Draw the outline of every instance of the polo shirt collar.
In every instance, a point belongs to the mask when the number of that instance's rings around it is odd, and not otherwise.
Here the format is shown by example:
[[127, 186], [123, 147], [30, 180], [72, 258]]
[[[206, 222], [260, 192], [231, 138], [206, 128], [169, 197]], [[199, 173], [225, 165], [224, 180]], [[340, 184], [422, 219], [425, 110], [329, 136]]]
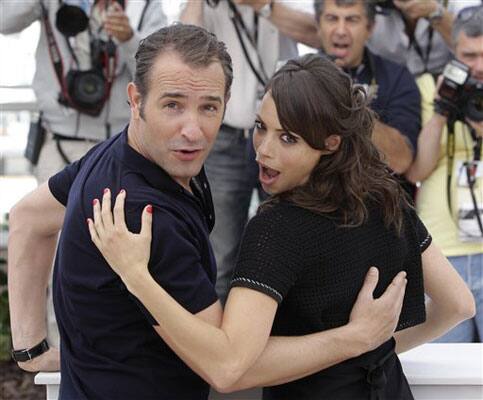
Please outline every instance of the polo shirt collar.
[[[113, 148], [114, 152], [119, 160], [132, 169], [142, 174], [152, 187], [159, 190], [180, 193], [191, 194], [172, 178], [166, 171], [156, 164], [147, 159], [128, 144], [128, 125], [120, 135], [118, 142]], [[201, 188], [209, 188], [207, 184], [205, 185], [206, 178], [203, 169], [195, 179], [199, 182], [201, 182]]]

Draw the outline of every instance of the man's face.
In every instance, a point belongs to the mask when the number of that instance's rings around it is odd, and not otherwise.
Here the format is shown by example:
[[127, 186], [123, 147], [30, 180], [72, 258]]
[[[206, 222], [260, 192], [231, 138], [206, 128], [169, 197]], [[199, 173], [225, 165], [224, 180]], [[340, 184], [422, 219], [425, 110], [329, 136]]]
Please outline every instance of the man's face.
[[188, 189], [190, 179], [198, 174], [214, 142], [222, 120], [225, 106], [225, 79], [221, 64], [216, 61], [207, 67], [194, 68], [187, 65], [176, 52], [161, 53], [154, 63], [148, 79], [148, 93], [143, 99], [132, 82], [128, 88], [132, 111], [129, 140], [129, 144], [145, 157], [160, 166], [177, 182]]
[[367, 18], [362, 0], [351, 6], [340, 6], [336, 5], [335, 0], [326, 0], [324, 3], [324, 8], [319, 21], [319, 30], [318, 34], [321, 41], [322, 48], [328, 55], [335, 56], [337, 65], [341, 67], [348, 68], [357, 67], [362, 61], [365, 44], [373, 30]]
[[475, 37], [468, 37], [462, 30], [458, 37], [456, 47], [456, 57], [457, 59], [470, 67], [472, 77], [477, 80], [483, 82], [483, 35]]

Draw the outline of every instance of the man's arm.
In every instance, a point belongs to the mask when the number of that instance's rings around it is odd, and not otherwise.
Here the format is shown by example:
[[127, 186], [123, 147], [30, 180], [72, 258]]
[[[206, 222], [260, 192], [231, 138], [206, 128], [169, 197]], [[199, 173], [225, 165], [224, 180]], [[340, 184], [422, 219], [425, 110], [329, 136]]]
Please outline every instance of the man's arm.
[[414, 183], [425, 180], [432, 172], [436, 166], [439, 158], [442, 133], [447, 122], [447, 118], [439, 114], [435, 113], [422, 130], [418, 139], [418, 150], [414, 161], [408, 170], [405, 175], [408, 180]]
[[125, 62], [132, 76], [135, 74], [135, 56], [140, 40], [160, 28], [166, 26], [167, 20], [162, 7], [162, 2], [152, 1], [142, 7], [146, 7], [142, 24], [139, 30], [137, 26], [134, 26], [130, 20], [128, 15], [117, 2], [113, 2], [109, 8], [104, 20], [104, 28], [108, 34], [112, 36], [116, 41], [119, 49], [119, 56], [121, 61]]
[[1, 15], [0, 22], [0, 34], [9, 34], [16, 33], [21, 31], [40, 18], [40, 6], [39, 1], [35, 0], [11, 1], [13, 0], [0, 0], [0, 11]]
[[385, 156], [389, 167], [396, 173], [401, 174], [405, 172], [411, 164], [413, 156], [411, 146], [408, 142], [407, 138], [397, 129], [390, 126], [380, 121], [376, 121], [374, 127], [372, 138], [375, 145]]
[[[409, 1], [394, 0], [394, 3], [398, 9], [402, 12], [405, 17], [416, 22], [420, 18], [429, 18], [433, 12], [437, 11], [438, 5], [438, 0], [407, 0]], [[432, 27], [442, 36], [449, 48], [452, 48], [452, 43], [451, 36], [453, 20], [454, 18], [452, 13], [445, 8], [441, 18], [430, 21]]]
[[312, 14], [292, 8], [284, 4], [280, 1], [270, 0], [238, 0], [234, 3], [251, 6], [257, 12], [266, 5], [272, 3], [272, 11], [269, 20], [277, 27], [280, 32], [296, 41], [311, 47], [316, 48], [320, 48], [320, 41], [317, 36], [318, 28], [317, 22]]
[[[8, 258], [8, 283], [13, 349], [20, 349], [29, 348], [37, 344], [46, 337], [46, 292], [56, 245], [57, 237], [63, 222], [65, 210], [64, 206], [57, 201], [50, 191], [46, 182], [14, 206], [10, 212], [9, 225]], [[30, 371], [41, 370], [59, 370], [59, 364], [58, 353], [53, 349], [30, 361], [18, 364], [22, 368]]]
[[203, 27], [204, 25], [204, 1], [188, 1], [185, 6], [180, 15], [179, 21], [183, 23], [195, 25]]

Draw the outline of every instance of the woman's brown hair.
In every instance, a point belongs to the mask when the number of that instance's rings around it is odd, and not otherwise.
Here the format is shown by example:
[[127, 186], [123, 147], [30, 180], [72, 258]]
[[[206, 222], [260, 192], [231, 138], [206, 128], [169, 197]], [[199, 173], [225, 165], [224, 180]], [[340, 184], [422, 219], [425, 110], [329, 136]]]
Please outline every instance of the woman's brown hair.
[[394, 226], [399, 233], [402, 226], [402, 207], [409, 204], [405, 192], [394, 178], [371, 139], [375, 115], [368, 107], [366, 95], [362, 86], [353, 84], [350, 78], [331, 61], [320, 55], [310, 54], [289, 61], [273, 76], [267, 86], [266, 91], [271, 93], [275, 103], [279, 120], [283, 129], [301, 136], [312, 148], [323, 150], [328, 137], [335, 134], [341, 137], [339, 148], [330, 154], [322, 156], [313, 171], [307, 183], [291, 190], [274, 196], [261, 205], [261, 210], [283, 199], [320, 214], [337, 216], [343, 226], [359, 226], [368, 218], [368, 205], [377, 206], [382, 212], [386, 226]]

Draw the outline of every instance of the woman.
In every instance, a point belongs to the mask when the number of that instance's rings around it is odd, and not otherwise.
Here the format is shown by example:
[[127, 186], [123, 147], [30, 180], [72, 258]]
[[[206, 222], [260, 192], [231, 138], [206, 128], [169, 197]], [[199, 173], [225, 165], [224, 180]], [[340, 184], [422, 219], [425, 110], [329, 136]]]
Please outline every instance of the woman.
[[[216, 385], [226, 390], [243, 388], [243, 376], [264, 349], [270, 334], [284, 336], [302, 335], [343, 325], [349, 320], [351, 308], [368, 267], [376, 264], [382, 273], [376, 297], [399, 271], [407, 270], [408, 282], [404, 304], [395, 338], [372, 351], [296, 381], [266, 388], [263, 396], [267, 399], [375, 398], [412, 399], [411, 393], [394, 350], [403, 351], [439, 336], [462, 319], [469, 318], [474, 311], [474, 303], [465, 285], [431, 241], [431, 237], [406, 201], [402, 191], [392, 178], [371, 141], [373, 118], [365, 103], [365, 95], [359, 87], [354, 87], [348, 77], [329, 61], [315, 55], [309, 55], [290, 61], [276, 73], [268, 85], [256, 123], [254, 144], [260, 169], [259, 177], [264, 189], [272, 195], [247, 226], [220, 328], [200, 321], [181, 307], [151, 277], [148, 270], [150, 239], [128, 233], [121, 217], [103, 227], [103, 218], [110, 218], [110, 213], [95, 202], [94, 221], [89, 221], [91, 237], [113, 269], [119, 274], [129, 290], [145, 305], [159, 323], [156, 329], [173, 350], [195, 371], [212, 384], [223, 374], [223, 384]], [[143, 214], [143, 232], [151, 219], [150, 206]], [[117, 198], [117, 207], [122, 206], [125, 194]], [[424, 292], [431, 298], [425, 311]]]

